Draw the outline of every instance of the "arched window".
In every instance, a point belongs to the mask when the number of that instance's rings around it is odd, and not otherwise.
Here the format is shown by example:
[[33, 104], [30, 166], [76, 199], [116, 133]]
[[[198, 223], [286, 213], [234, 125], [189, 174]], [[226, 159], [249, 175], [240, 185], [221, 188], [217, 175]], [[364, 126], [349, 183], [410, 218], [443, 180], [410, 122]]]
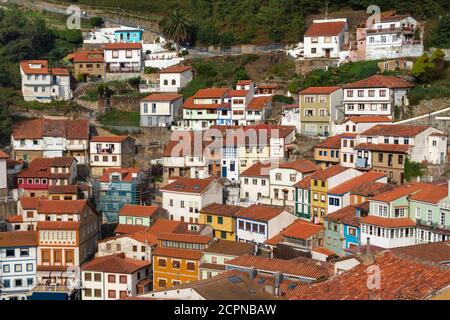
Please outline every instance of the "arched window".
[[164, 80], [164, 85], [168, 85], [168, 80], [166, 80], [168, 79]]
[[171, 83], [173, 84], [171, 85], [176, 85], [176, 80], [174, 79], [172, 79]]

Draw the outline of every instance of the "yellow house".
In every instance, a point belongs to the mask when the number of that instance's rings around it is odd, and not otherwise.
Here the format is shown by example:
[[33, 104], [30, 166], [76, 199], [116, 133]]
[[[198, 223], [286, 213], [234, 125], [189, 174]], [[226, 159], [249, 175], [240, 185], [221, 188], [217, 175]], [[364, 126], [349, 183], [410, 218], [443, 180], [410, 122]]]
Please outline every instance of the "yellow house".
[[239, 164], [239, 173], [243, 172], [254, 164], [258, 162], [264, 162], [270, 160], [270, 146], [267, 144], [262, 144], [257, 145], [247, 145], [239, 146], [238, 150]]
[[209, 225], [213, 228], [214, 232], [214, 237], [226, 240], [235, 241], [236, 239], [236, 220], [235, 215], [242, 207], [238, 206], [222, 204], [213, 203], [205, 207], [200, 210], [199, 221], [200, 224], [205, 224]]
[[345, 182], [349, 178], [344, 176], [341, 177], [340, 174], [348, 170], [355, 171], [354, 169], [346, 168], [339, 165], [335, 165], [327, 168], [327, 169], [315, 172], [311, 176], [311, 211], [310, 213], [313, 218], [313, 223], [323, 223], [323, 218], [328, 212], [328, 195], [327, 197], [328, 190], [332, 188], [341, 183]]

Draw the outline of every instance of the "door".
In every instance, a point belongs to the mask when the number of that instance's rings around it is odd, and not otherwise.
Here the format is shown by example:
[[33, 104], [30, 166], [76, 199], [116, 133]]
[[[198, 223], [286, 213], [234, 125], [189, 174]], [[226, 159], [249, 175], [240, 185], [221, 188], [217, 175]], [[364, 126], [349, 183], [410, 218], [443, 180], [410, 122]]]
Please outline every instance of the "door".
[[226, 178], [227, 176], [227, 167], [222, 167], [222, 177]]
[[325, 56], [326, 58], [330, 58], [331, 54], [331, 49], [325, 49]]

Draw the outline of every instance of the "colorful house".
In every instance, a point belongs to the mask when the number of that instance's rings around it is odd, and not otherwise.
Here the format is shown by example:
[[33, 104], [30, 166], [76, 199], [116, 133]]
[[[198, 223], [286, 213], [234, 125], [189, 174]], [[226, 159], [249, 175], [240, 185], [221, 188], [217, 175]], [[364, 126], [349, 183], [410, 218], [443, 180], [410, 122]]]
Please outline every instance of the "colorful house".
[[341, 209], [329, 214], [324, 218], [325, 236], [325, 248], [331, 250], [338, 255], [341, 256], [345, 255], [345, 249], [360, 245], [360, 237], [358, 215], [357, 210], [360, 210], [353, 206], [349, 205]]
[[235, 213], [239, 211], [242, 207], [238, 206], [223, 204], [212, 203], [200, 210], [199, 221], [200, 224], [205, 224], [209, 225], [213, 228], [214, 232], [214, 237], [226, 240], [236, 241], [236, 220]]
[[124, 27], [122, 27], [114, 31], [114, 38], [116, 42], [134, 43], [141, 42], [143, 39], [143, 30], [141, 29], [136, 29]]
[[135, 225], [148, 227], [152, 225], [156, 219], [161, 218], [167, 218], [167, 212], [163, 208], [155, 206], [134, 205], [130, 204], [125, 204], [119, 211], [119, 224]]
[[311, 221], [311, 176], [307, 176], [302, 180], [295, 184], [294, 186], [296, 190], [295, 206], [294, 213], [300, 218], [309, 221]]

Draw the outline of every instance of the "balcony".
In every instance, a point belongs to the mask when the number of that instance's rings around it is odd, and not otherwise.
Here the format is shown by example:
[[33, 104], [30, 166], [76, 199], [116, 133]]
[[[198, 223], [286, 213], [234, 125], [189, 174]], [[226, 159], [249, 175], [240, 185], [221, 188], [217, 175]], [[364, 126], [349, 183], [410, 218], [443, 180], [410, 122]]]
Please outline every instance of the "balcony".
[[416, 219], [417, 226], [425, 228], [431, 230], [441, 233], [448, 234], [450, 234], [450, 225], [440, 224], [442, 223], [430, 222], [426, 221], [428, 220], [422, 219]]
[[384, 28], [370, 29], [366, 30], [367, 34], [377, 34], [390, 33], [394, 33], [413, 34], [415, 31], [415, 29], [411, 27], [396, 27], [392, 28]]
[[109, 73], [139, 73], [141, 70], [142, 69], [138, 66], [114, 66], [108, 65], [106, 69], [106, 72]]
[[74, 150], [79, 151], [86, 150], [87, 146], [83, 144], [68, 144], [67, 146], [66, 144], [66, 149], [69, 150]]
[[355, 167], [358, 169], [369, 170], [373, 167], [368, 163], [368, 159], [366, 158], [356, 158], [356, 160]]
[[110, 154], [114, 153], [114, 149], [112, 148], [100, 148], [102, 149], [97, 149], [97, 153], [100, 154]]

